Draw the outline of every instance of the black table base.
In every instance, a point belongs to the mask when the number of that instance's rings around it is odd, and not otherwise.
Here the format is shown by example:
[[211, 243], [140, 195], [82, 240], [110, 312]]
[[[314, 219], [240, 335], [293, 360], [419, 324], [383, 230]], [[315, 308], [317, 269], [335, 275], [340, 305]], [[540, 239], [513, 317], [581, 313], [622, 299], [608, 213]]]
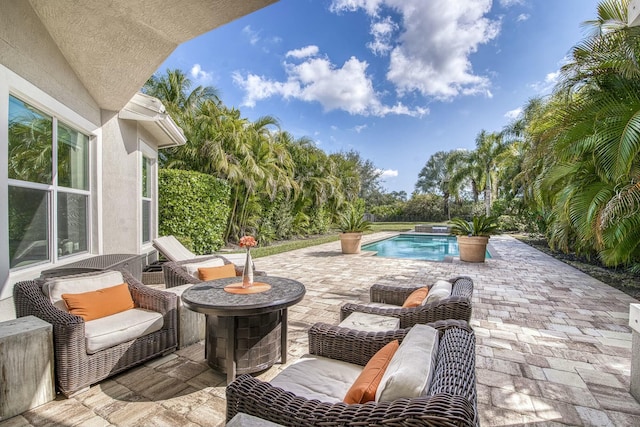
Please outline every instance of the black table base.
[[206, 339], [206, 357], [209, 366], [223, 373], [228, 373], [229, 361], [227, 355], [229, 348], [230, 342], [235, 341], [234, 347], [235, 365], [235, 374], [252, 373], [262, 371], [269, 368], [281, 358], [282, 316], [281, 310], [257, 315], [236, 317], [207, 315], [207, 327], [208, 333]]

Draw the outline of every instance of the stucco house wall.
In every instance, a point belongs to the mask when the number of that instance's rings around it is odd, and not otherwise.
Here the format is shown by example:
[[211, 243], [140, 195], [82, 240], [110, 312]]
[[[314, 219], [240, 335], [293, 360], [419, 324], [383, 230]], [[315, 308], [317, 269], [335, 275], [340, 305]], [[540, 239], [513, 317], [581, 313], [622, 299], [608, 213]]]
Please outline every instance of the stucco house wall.
[[99, 127], [101, 118], [99, 106], [80, 81], [39, 19], [28, 2], [23, 0], [3, 0], [0, 6], [0, 63], [88, 120]]
[[[184, 137], [157, 99], [136, 93], [157, 67], [181, 43], [278, 0], [216, 0], [180, 0], [166, 3], [143, 0], [83, 0], [3, 0], [0, 4], [0, 321], [15, 318], [12, 294], [15, 282], [37, 278], [43, 270], [99, 254], [118, 253], [149, 254], [155, 254], [150, 243], [142, 243], [142, 155], [152, 160], [151, 239], [157, 232], [157, 183], [157, 148], [186, 143]], [[89, 188], [58, 188], [54, 179], [50, 182], [9, 180], [8, 160], [10, 95], [23, 102], [49, 116], [53, 125], [58, 122], [89, 137]], [[37, 244], [36, 249], [49, 248], [49, 261], [34, 262], [37, 258], [22, 258], [10, 269], [8, 192], [11, 184], [26, 202], [41, 207], [46, 193], [49, 228], [57, 227], [53, 194], [64, 194], [62, 205], [68, 217], [78, 214], [66, 197], [73, 192], [89, 198], [87, 251], [72, 249], [85, 239], [75, 232], [73, 239], [66, 229], [64, 242], [51, 240], [56, 236], [47, 230], [47, 241], [41, 237], [25, 238], [26, 230], [33, 230], [31, 223], [21, 222], [16, 246], [22, 242]], [[54, 139], [56, 130], [52, 127], [45, 139]], [[36, 188], [37, 198], [27, 190]], [[34, 173], [34, 169], [26, 169], [28, 174]]]

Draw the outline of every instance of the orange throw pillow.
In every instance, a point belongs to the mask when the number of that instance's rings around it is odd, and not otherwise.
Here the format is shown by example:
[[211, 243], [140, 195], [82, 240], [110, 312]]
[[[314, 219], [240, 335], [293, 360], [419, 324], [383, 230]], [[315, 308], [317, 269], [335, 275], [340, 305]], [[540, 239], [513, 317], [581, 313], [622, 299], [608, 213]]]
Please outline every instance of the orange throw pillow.
[[93, 291], [76, 294], [63, 294], [61, 295], [67, 306], [70, 313], [81, 317], [86, 321], [97, 319], [135, 308], [127, 283], [122, 284]]
[[420, 306], [428, 295], [429, 289], [428, 287], [424, 287], [415, 290], [410, 294], [404, 302], [402, 306], [404, 308], [411, 308]]
[[198, 268], [199, 278], [203, 281], [208, 281], [222, 278], [235, 277], [236, 275], [235, 264], [227, 264], [223, 266], [213, 267], [202, 267]]
[[375, 400], [376, 392], [385, 371], [389, 363], [399, 346], [398, 340], [394, 340], [386, 345], [375, 354], [368, 362], [359, 376], [349, 390], [343, 401], [348, 404], [364, 403]]

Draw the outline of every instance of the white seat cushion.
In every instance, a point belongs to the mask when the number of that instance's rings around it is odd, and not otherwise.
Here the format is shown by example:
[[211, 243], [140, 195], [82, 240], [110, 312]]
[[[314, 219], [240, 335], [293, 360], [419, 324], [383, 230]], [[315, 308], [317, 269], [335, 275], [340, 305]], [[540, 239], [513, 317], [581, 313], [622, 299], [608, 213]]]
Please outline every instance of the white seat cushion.
[[306, 355], [279, 373], [270, 383], [275, 386], [291, 392], [298, 396], [310, 399], [316, 399], [323, 402], [335, 403], [342, 402], [350, 388], [364, 368], [358, 365], [318, 356]]
[[190, 263], [186, 264], [182, 264], [182, 267], [192, 276], [197, 279], [200, 279], [198, 269], [200, 268], [219, 267], [224, 266], [224, 261], [220, 258], [214, 258], [209, 260], [205, 261]]
[[43, 293], [47, 296], [55, 307], [68, 312], [68, 308], [62, 298], [62, 294], [75, 294], [93, 291], [122, 284], [124, 281], [122, 274], [118, 271], [106, 271], [106, 272], [83, 274], [68, 276], [47, 278], [44, 282], [42, 288]]
[[408, 332], [386, 369], [376, 393], [376, 401], [391, 401], [401, 398], [407, 398], [418, 397], [425, 394], [428, 390], [436, 363], [439, 339], [438, 331], [427, 325], [417, 324]]
[[338, 326], [351, 329], [369, 332], [380, 332], [398, 329], [401, 321], [397, 318], [362, 312], [354, 312], [341, 322]]
[[423, 305], [439, 301], [443, 299], [447, 298], [451, 295], [452, 287], [452, 283], [446, 280], [437, 280], [434, 284], [429, 290], [427, 297], [423, 302]]
[[89, 321], [85, 323], [85, 336], [87, 353], [92, 354], [101, 350], [123, 343], [159, 330], [163, 327], [163, 317], [160, 313], [146, 309], [134, 308], [120, 313]]

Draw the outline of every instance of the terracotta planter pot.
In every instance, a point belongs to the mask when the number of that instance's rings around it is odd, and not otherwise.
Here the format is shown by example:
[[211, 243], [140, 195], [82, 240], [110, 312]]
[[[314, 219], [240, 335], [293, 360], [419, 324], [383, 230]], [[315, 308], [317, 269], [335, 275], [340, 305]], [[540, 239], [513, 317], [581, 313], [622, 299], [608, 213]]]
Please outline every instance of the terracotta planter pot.
[[457, 240], [459, 249], [459, 256], [461, 261], [470, 262], [474, 262], [476, 263], [485, 261], [486, 249], [489, 240], [489, 236], [457, 236]]
[[363, 233], [341, 233], [340, 237], [342, 252], [344, 254], [355, 254], [360, 253], [361, 247], [361, 240]]

